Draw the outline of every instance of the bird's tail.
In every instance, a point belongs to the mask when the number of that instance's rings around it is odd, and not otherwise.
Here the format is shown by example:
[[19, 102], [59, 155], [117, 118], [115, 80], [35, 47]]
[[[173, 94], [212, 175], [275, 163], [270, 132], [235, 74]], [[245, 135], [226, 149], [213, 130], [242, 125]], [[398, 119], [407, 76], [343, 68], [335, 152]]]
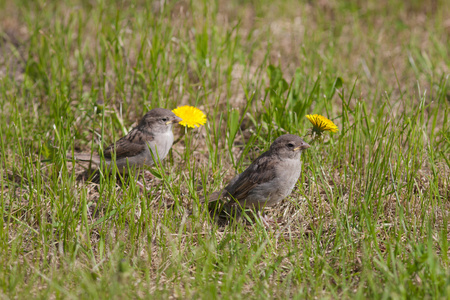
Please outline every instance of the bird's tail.
[[214, 192], [207, 196], [203, 196], [198, 199], [201, 204], [206, 206], [212, 219], [216, 221], [220, 225], [224, 225], [228, 223], [233, 219], [235, 220], [240, 218], [242, 209], [238, 205], [230, 204], [230, 200], [228, 194], [229, 193], [224, 190]]
[[218, 201], [221, 197], [222, 191], [217, 191], [210, 194], [207, 198], [204, 196], [200, 197], [199, 199], [200, 203], [206, 203], [206, 202], [210, 203]]
[[100, 165], [100, 158], [99, 156], [95, 154], [85, 153], [75, 153], [72, 157], [72, 153], [68, 153], [66, 156], [67, 159], [72, 160], [72, 159], [78, 161], [86, 162], [90, 162], [97, 165]]

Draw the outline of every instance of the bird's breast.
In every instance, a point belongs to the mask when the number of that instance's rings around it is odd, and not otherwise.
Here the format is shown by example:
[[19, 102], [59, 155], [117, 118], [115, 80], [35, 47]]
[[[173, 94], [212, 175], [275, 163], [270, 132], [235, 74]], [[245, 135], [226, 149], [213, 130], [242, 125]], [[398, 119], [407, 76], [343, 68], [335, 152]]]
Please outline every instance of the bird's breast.
[[294, 187], [300, 176], [301, 170], [301, 163], [299, 159], [291, 159], [285, 160], [280, 162], [276, 169], [277, 179], [280, 192], [283, 194], [283, 198], [289, 195]]
[[153, 152], [156, 148], [160, 160], [163, 160], [167, 155], [173, 143], [174, 138], [171, 130], [170, 130], [165, 133], [163, 133], [155, 135], [155, 138], [153, 142], [153, 146], [151, 146]]

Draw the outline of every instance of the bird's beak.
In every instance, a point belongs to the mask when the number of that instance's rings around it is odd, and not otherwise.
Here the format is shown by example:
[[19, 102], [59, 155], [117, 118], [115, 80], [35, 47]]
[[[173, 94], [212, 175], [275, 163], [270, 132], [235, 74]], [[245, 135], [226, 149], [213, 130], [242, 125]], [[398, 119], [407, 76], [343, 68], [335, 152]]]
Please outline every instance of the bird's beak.
[[174, 123], [178, 123], [182, 121], [182, 119], [177, 116], [176, 115], [174, 119], [167, 122], [166, 121], [166, 125], [168, 125]]
[[302, 150], [304, 150], [310, 147], [310, 145], [305, 142], [303, 142], [301, 146], [294, 148], [295, 151]]

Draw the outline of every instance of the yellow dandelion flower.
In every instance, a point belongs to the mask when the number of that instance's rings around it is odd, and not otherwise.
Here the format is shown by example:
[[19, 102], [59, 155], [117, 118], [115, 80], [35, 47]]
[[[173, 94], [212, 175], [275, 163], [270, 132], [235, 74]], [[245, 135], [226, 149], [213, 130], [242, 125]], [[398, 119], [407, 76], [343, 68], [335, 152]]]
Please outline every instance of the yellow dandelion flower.
[[175, 115], [181, 118], [183, 120], [178, 124], [192, 128], [199, 127], [205, 124], [207, 120], [206, 115], [199, 109], [195, 107], [189, 106], [182, 106], [172, 110], [172, 111]]
[[313, 126], [312, 131], [319, 135], [320, 135], [325, 131], [337, 132], [338, 131], [338, 127], [330, 120], [323, 116], [316, 114], [312, 115], [306, 115], [306, 116]]

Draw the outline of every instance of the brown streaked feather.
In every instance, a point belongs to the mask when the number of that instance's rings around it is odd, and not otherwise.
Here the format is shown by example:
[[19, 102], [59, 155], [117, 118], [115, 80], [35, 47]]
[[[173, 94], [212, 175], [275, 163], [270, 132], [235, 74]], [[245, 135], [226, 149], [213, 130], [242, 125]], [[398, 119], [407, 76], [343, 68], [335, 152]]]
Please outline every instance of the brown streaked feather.
[[114, 143], [108, 146], [104, 151], [104, 157], [107, 158], [112, 159], [113, 153], [116, 155], [116, 159], [135, 156], [139, 154], [145, 150], [146, 143], [154, 140], [154, 136], [139, 129], [135, 128], [127, 135], [123, 137]]
[[265, 183], [274, 179], [276, 175], [276, 173], [272, 171], [275, 167], [279, 160], [274, 157], [266, 152], [255, 160], [244, 172], [239, 175], [239, 180], [233, 180], [224, 190], [223, 196], [228, 196], [233, 198], [238, 201], [245, 200], [249, 192], [259, 184]]

